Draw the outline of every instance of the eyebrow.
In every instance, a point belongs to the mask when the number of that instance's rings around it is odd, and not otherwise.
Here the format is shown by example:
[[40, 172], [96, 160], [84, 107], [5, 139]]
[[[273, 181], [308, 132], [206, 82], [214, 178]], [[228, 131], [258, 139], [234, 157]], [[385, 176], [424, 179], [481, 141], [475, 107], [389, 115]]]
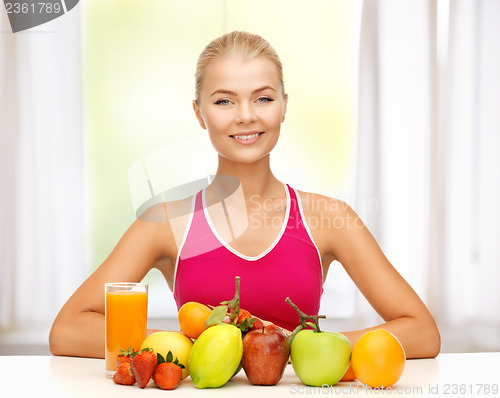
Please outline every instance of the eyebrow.
[[[236, 92], [229, 90], [221, 89], [217, 89], [210, 95], [212, 96], [216, 94], [226, 94], [235, 96], [239, 96], [238, 95]], [[268, 85], [261, 87], [252, 91], [252, 94], [254, 94], [270, 89], [276, 92], [276, 90], [272, 87]]]

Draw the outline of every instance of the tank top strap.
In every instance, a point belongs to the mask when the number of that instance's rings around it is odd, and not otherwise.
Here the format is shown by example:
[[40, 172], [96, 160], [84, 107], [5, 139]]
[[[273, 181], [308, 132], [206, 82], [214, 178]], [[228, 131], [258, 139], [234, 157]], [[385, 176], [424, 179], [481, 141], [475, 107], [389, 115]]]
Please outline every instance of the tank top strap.
[[293, 211], [294, 214], [298, 212], [300, 213], [299, 210], [296, 193], [294, 189], [293, 189], [287, 184], [285, 184], [287, 190], [290, 198], [290, 215]]
[[289, 214], [287, 222], [287, 229], [290, 230], [296, 229], [303, 226], [300, 210], [299, 204], [297, 196], [296, 191], [287, 184], [286, 183], [286, 188], [288, 191], [289, 199], [290, 197], [289, 204], [290, 208], [289, 210]]
[[194, 202], [194, 207], [191, 216], [191, 220], [187, 228], [184, 241], [181, 245], [179, 256], [181, 260], [192, 257], [215, 250], [221, 246], [213, 234], [208, 224], [204, 214], [203, 202], [202, 198], [203, 190], [201, 190], [195, 195]]

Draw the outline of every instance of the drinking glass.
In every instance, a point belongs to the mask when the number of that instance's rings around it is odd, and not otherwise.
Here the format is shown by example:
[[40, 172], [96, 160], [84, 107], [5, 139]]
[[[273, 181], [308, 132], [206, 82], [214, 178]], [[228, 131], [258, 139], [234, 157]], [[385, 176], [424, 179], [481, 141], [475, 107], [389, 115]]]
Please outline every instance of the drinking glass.
[[139, 283], [132, 283], [121, 282], [117, 283], [105, 283], [105, 351], [106, 377], [112, 377], [116, 370], [116, 363], [117, 357], [123, 349], [125, 352], [129, 347], [133, 350], [138, 351], [143, 341], [146, 337], [147, 321], [148, 285]]

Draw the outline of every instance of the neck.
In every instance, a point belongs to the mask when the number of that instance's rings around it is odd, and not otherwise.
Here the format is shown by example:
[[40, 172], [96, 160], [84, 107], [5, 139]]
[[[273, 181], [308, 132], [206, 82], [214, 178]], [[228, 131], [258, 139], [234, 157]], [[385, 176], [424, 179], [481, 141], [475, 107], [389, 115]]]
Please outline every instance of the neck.
[[270, 168], [269, 155], [254, 163], [249, 164], [243, 163], [236, 163], [224, 158], [219, 155], [219, 160], [218, 164], [217, 175], [230, 175], [236, 177], [241, 184], [245, 197], [254, 196], [256, 195], [262, 198], [276, 197], [283, 195], [283, 184], [275, 177]]

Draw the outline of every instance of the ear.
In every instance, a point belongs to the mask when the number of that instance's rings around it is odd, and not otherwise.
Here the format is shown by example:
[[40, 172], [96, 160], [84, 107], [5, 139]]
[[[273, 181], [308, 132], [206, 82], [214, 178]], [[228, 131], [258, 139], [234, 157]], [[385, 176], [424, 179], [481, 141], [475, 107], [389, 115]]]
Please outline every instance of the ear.
[[194, 111], [197, 119], [200, 125], [203, 129], [206, 129], [206, 126], [202, 116], [201, 113], [199, 106], [195, 100], [192, 101], [193, 109]]
[[285, 116], [287, 111], [288, 95], [289, 94], [285, 94], [284, 105], [282, 113], [282, 120], [281, 122], [283, 123], [285, 119]]

